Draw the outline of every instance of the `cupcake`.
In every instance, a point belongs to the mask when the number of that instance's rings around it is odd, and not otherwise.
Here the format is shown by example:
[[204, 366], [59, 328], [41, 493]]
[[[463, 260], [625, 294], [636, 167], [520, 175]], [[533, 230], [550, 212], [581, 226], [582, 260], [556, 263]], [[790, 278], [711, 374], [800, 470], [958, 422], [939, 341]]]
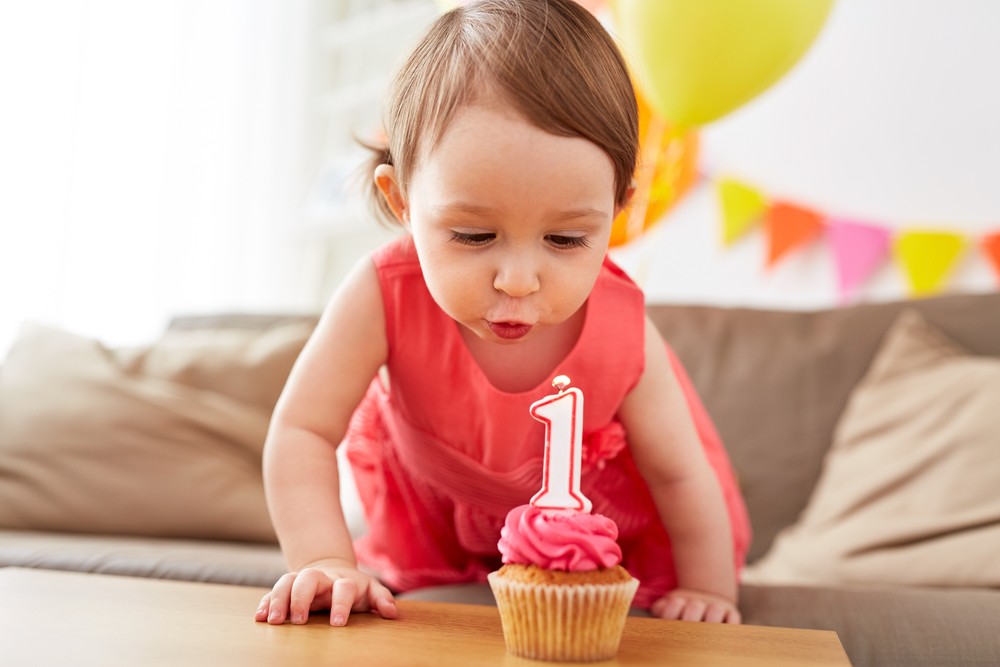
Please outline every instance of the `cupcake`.
[[617, 543], [618, 530], [613, 520], [604, 516], [576, 510], [540, 509], [532, 505], [522, 505], [509, 511], [498, 543], [504, 565], [487, 577], [497, 602], [508, 652], [526, 658], [555, 661], [595, 661], [609, 659], [617, 653], [626, 617], [639, 583], [620, 565], [621, 550]]

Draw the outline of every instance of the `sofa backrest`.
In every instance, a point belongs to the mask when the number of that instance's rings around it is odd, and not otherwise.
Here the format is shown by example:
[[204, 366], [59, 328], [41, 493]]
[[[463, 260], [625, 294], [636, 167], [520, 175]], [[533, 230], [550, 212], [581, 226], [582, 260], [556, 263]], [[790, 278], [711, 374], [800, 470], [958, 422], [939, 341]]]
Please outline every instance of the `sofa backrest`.
[[[831, 443], [834, 429], [851, 391], [867, 369], [887, 328], [906, 306], [918, 309], [930, 323], [975, 354], [1000, 356], [1000, 294], [950, 295], [926, 300], [860, 305], [846, 308], [803, 312], [703, 306], [650, 304], [647, 308], [649, 315], [682, 360], [723, 439], [738, 474], [755, 533], [748, 560], [754, 560], [766, 552], [778, 531], [794, 522], [806, 504], [821, 471], [824, 455]], [[234, 314], [177, 318], [170, 328], [259, 328], [304, 318], [315, 323], [315, 316]]]
[[903, 308], [912, 307], [920, 311], [930, 323], [975, 354], [1000, 356], [1000, 294], [953, 295], [925, 300], [864, 305], [822, 311], [798, 312], [674, 305], [649, 305], [648, 313], [683, 362], [718, 429], [736, 468], [754, 527], [754, 541], [748, 559], [752, 561], [766, 552], [778, 530], [794, 522], [805, 506], [817, 480], [837, 422], [852, 389], [866, 371], [888, 327]]

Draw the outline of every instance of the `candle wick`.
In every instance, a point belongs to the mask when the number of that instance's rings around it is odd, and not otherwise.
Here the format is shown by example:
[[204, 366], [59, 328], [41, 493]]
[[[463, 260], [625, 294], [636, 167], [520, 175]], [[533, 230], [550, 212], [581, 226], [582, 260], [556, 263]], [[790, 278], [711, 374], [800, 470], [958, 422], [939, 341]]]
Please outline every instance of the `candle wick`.
[[570, 377], [563, 375], [559, 375], [554, 378], [552, 382], [552, 386], [557, 389], [562, 394], [566, 388], [571, 382]]

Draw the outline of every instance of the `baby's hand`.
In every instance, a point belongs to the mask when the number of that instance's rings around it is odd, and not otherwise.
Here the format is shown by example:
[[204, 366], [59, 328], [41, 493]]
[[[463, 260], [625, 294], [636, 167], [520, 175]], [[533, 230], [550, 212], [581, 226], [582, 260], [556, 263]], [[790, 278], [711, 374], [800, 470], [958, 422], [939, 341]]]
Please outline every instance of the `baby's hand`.
[[740, 624], [741, 620], [740, 612], [732, 601], [716, 595], [689, 589], [674, 589], [654, 602], [649, 609], [652, 615], [665, 619]]
[[374, 611], [384, 618], [397, 618], [397, 608], [391, 592], [374, 578], [361, 572], [352, 564], [345, 561], [331, 559], [312, 563], [298, 571], [285, 574], [277, 581], [272, 590], [263, 596], [255, 614], [255, 621], [281, 625], [287, 618], [294, 624], [306, 624], [310, 612], [330, 608], [330, 624], [334, 626], [344, 626], [351, 611]]

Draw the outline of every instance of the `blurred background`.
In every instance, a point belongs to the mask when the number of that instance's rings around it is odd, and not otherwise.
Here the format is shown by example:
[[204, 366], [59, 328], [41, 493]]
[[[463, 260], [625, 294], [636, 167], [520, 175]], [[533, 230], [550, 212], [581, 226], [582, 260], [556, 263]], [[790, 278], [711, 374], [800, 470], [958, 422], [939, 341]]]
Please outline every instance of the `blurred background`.
[[[174, 315], [241, 311], [318, 312], [352, 263], [393, 234], [372, 220], [358, 195], [345, 186], [363, 156], [353, 139], [378, 134], [378, 101], [393, 65], [447, 2], [408, 0], [47, 0], [0, 4], [0, 353], [7, 349], [22, 321], [32, 319], [119, 344], [153, 339]], [[685, 163], [678, 167], [676, 147], [647, 154], [646, 164], [685, 170], [686, 181], [674, 189], [612, 252], [655, 301], [808, 309], [960, 291], [996, 291], [1000, 268], [989, 244], [1000, 228], [1000, 92], [995, 80], [1000, 57], [1000, 4], [990, 0], [837, 0], [811, 45], [778, 81], [722, 117], [685, 128]], [[774, 231], [756, 221], [727, 240], [719, 187], [727, 179], [754, 193], [764, 209], [780, 201], [813, 212], [818, 223], [779, 259], [773, 259]], [[612, 5], [590, 1], [591, 8], [623, 43], [631, 38]], [[947, 252], [895, 243], [912, 231], [940, 233]], [[872, 256], [845, 287], [845, 256]], [[844, 244], [839, 221], [876, 232]]]

